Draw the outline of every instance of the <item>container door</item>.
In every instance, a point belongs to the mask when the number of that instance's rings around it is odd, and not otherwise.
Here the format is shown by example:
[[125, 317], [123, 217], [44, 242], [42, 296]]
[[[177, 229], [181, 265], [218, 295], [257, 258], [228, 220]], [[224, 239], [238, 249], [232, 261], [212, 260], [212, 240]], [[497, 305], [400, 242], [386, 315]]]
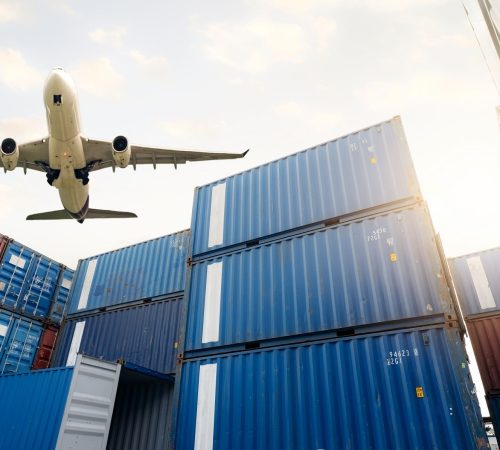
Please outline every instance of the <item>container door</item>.
[[56, 323], [60, 324], [62, 320], [67, 307], [67, 303], [69, 295], [70, 290], [72, 285], [74, 273], [72, 270], [66, 269], [62, 274], [59, 280], [58, 286], [56, 292], [54, 296], [54, 302], [50, 314], [50, 320]]
[[85, 357], [79, 355], [74, 369], [74, 373], [57, 441], [56, 450], [68, 449], [75, 450], [105, 450], [109, 432], [120, 374], [121, 365]]
[[3, 357], [0, 363], [0, 373], [12, 373], [28, 371], [30, 370], [36, 353], [42, 330], [42, 325], [29, 319], [19, 318], [15, 318], [11, 323], [10, 329], [4, 347]]
[[32, 270], [32, 266], [37, 257], [33, 253], [16, 242], [12, 242], [7, 249], [0, 268], [0, 305], [4, 305], [11, 308], [18, 309], [22, 308], [22, 299], [21, 295], [25, 284], [29, 279], [29, 275]]
[[29, 280], [24, 286], [22, 293], [22, 312], [35, 316], [47, 317], [50, 309], [60, 271], [60, 265], [56, 262], [40, 256], [33, 265], [33, 269], [29, 276]]
[[43, 333], [38, 347], [38, 351], [35, 358], [33, 365], [33, 370], [42, 369], [48, 368], [50, 363], [51, 358], [53, 353], [56, 340], [58, 333], [58, 329], [54, 327], [48, 327]]
[[0, 362], [2, 361], [5, 352], [5, 348], [7, 344], [8, 335], [10, 330], [13, 317], [12, 313], [5, 311], [0, 311]]

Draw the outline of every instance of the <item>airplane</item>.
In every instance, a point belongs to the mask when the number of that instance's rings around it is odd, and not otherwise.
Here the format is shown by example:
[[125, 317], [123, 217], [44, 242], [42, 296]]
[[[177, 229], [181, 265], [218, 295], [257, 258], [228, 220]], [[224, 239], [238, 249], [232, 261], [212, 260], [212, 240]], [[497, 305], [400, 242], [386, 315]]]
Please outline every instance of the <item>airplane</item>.
[[64, 209], [29, 215], [26, 220], [50, 220], [75, 219], [82, 224], [85, 219], [108, 218], [126, 218], [137, 217], [133, 212], [101, 210], [89, 208], [89, 177], [91, 172], [106, 168], [125, 168], [131, 164], [135, 170], [138, 164], [152, 164], [155, 170], [158, 164], [173, 164], [176, 170], [178, 164], [195, 161], [242, 158], [247, 154], [248, 150], [242, 153], [218, 153], [148, 147], [130, 144], [127, 138], [121, 135], [114, 138], [111, 142], [86, 138], [81, 134], [79, 106], [75, 84], [69, 74], [61, 68], [55, 68], [50, 72], [44, 87], [44, 99], [49, 135], [42, 139], [20, 145], [11, 137], [5, 138], [0, 145], [0, 165], [5, 172], [13, 170], [17, 167], [22, 168], [26, 174], [28, 169], [45, 172], [48, 184], [58, 189], [61, 201]]

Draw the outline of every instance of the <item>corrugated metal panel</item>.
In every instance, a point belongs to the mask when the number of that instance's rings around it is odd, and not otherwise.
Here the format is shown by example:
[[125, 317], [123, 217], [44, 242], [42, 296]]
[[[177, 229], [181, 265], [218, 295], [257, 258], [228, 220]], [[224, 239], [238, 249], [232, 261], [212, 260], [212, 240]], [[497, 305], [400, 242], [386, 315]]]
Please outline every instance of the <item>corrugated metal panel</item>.
[[496, 390], [500, 395], [500, 315], [491, 317], [472, 320], [467, 320], [467, 326], [470, 338], [477, 361], [481, 377], [486, 393], [491, 393]]
[[0, 304], [19, 312], [42, 318], [47, 317], [61, 269], [60, 264], [39, 254], [17, 242], [12, 240], [5, 252], [0, 267]]
[[167, 373], [175, 373], [175, 360], [177, 352], [177, 345], [179, 322], [182, 304], [182, 297], [165, 301], [149, 303], [123, 309], [105, 312], [82, 318], [67, 320], [59, 338], [52, 366], [61, 366], [66, 364], [70, 355], [74, 332], [77, 323], [85, 322], [84, 329], [80, 345], [74, 348], [74, 351], [106, 360], [113, 361], [123, 358], [127, 361], [158, 372]]
[[202, 187], [196, 189], [192, 219], [192, 255], [196, 256], [213, 250], [271, 235], [318, 222], [404, 199], [415, 199], [421, 196], [413, 165], [400, 119], [397, 117], [389, 121], [381, 123], [357, 132]]
[[0, 375], [0, 398], [3, 406], [0, 410], [0, 448], [8, 450], [53, 450], [55, 447], [73, 373], [73, 368], [62, 368], [11, 375]]
[[92, 359], [79, 355], [76, 363], [60, 428], [56, 446], [56, 450], [105, 450], [113, 412], [116, 393], [120, 375], [121, 365]]
[[70, 303], [68, 314], [120, 304], [137, 300], [157, 297], [184, 291], [185, 273], [189, 240], [189, 230], [187, 230], [106, 253], [80, 261], [75, 275], [73, 288], [70, 294]]
[[66, 312], [69, 295], [72, 284], [74, 274], [73, 270], [66, 268], [61, 274], [58, 282], [56, 291], [54, 296], [53, 303], [50, 313], [50, 320], [55, 323], [60, 324], [64, 317]]
[[471, 254], [449, 259], [449, 262], [453, 277], [453, 281], [456, 289], [462, 311], [465, 317], [477, 314], [500, 311], [500, 247]]
[[35, 356], [42, 331], [42, 324], [38, 322], [25, 317], [20, 316], [9, 311], [0, 310], [0, 374], [9, 373], [21, 372], [30, 370]]
[[500, 394], [495, 396], [486, 396], [489, 411], [492, 419], [493, 425], [495, 431], [495, 435], [500, 438]]
[[6, 236], [0, 234], [0, 261], [1, 261], [4, 255], [4, 253], [11, 239]]
[[456, 315], [437, 249], [432, 225], [426, 207], [416, 207], [334, 227], [308, 234], [270, 243], [191, 265], [186, 341], [184, 351], [363, 325], [439, 314], [443, 313], [453, 319]]
[[108, 440], [107, 450], [163, 450], [167, 448], [169, 423], [171, 415], [173, 386], [163, 381], [133, 382], [128, 383], [120, 381], [115, 403], [113, 418]]
[[413, 449], [486, 449], [488, 441], [484, 432], [478, 404], [473, 389], [464, 348], [458, 329], [431, 329], [367, 336], [357, 338], [255, 351], [183, 363], [176, 443], [176, 450], [199, 449]]
[[49, 367], [50, 362], [54, 349], [58, 333], [58, 328], [51, 326], [47, 326], [43, 331], [42, 337], [40, 339], [37, 352], [33, 364], [32, 369], [35, 370], [41, 369], [45, 369]]

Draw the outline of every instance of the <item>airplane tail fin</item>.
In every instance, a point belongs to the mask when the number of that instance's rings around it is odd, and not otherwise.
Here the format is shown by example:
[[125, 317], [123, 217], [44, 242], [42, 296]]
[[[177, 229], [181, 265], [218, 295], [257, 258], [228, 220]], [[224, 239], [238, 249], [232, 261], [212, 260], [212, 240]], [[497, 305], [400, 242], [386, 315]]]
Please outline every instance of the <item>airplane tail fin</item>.
[[[94, 209], [89, 209], [84, 219], [95, 219], [118, 218], [135, 218], [138, 216], [134, 213], [130, 212], [117, 211]], [[26, 217], [26, 220], [56, 220], [75, 219], [65, 210], [57, 210], [41, 213], [33, 214]]]

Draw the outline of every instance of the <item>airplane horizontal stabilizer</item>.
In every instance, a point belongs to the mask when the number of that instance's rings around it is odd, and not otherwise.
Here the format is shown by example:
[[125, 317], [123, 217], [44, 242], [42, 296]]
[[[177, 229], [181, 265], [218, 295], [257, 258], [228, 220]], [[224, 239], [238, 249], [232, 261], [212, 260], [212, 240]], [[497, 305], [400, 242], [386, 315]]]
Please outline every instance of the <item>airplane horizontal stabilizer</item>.
[[[83, 219], [95, 219], [118, 218], [135, 218], [138, 216], [134, 213], [130, 212], [117, 211], [94, 209], [89, 209], [87, 213]], [[75, 219], [65, 210], [58, 210], [56, 211], [52, 211], [41, 213], [34, 214], [27, 216], [26, 220], [56, 220]]]
[[136, 214], [131, 212], [117, 211], [106, 210], [94, 209], [89, 209], [84, 219], [94, 219], [101, 218], [99, 219], [110, 218], [136, 218], [137, 216]]
[[26, 217], [26, 220], [62, 220], [69, 219], [73, 220], [73, 218], [67, 211], [63, 209], [64, 210], [59, 210], [40, 213], [34, 214], [32, 214]]

